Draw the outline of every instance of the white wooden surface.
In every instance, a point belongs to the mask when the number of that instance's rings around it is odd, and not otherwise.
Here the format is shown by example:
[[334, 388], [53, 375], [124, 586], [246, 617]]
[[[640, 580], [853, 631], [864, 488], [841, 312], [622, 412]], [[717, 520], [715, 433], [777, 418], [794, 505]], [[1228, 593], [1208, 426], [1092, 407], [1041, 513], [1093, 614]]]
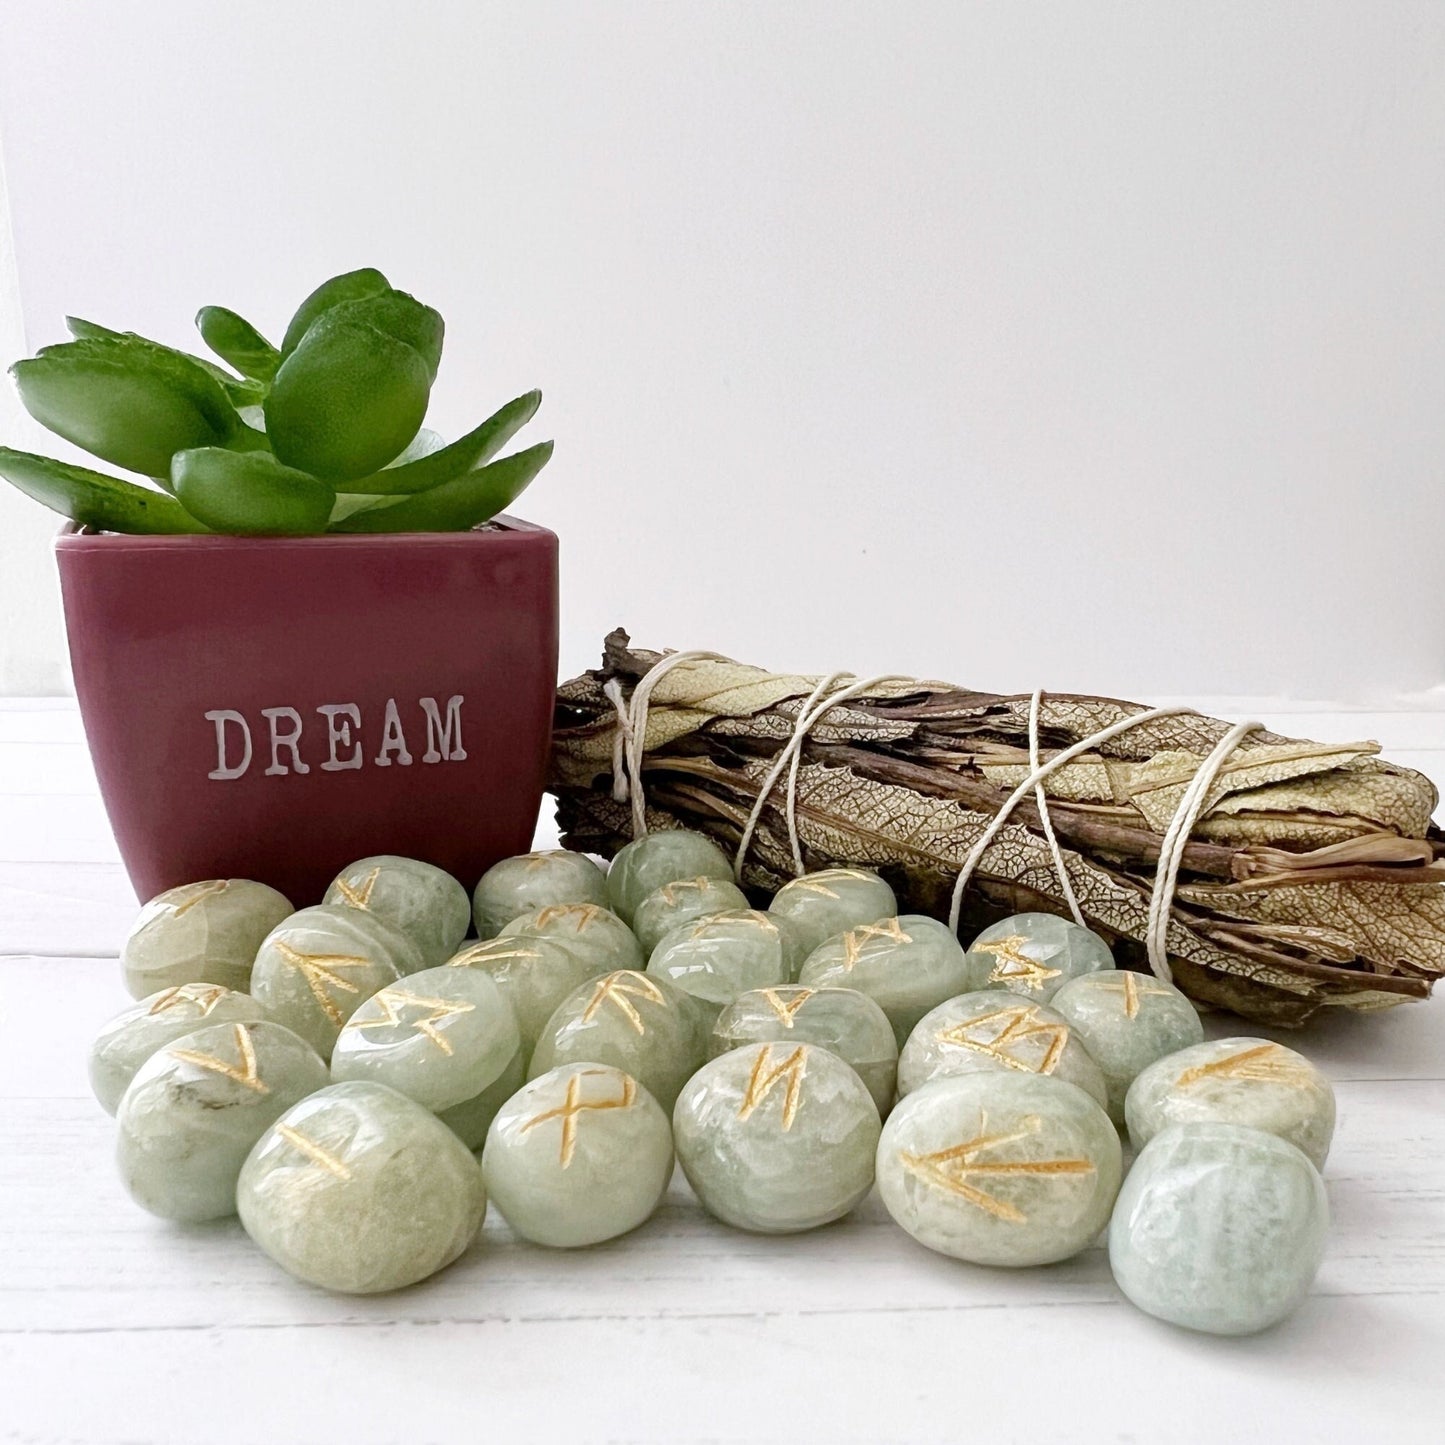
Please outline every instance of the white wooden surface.
[[[521, 1245], [492, 1217], [476, 1247], [438, 1279], [394, 1297], [334, 1298], [291, 1281], [250, 1246], [236, 1223], [180, 1230], [143, 1215], [124, 1196], [110, 1168], [110, 1123], [86, 1089], [84, 1051], [102, 1021], [127, 1003], [112, 959], [135, 906], [114, 854], [71, 705], [0, 703], [0, 1433], [6, 1441], [250, 1445], [499, 1440], [580, 1441], [1103, 1441], [1442, 1442], [1445, 1427], [1445, 1000], [1372, 1017], [1335, 1017], [1300, 1040], [1336, 1082], [1341, 1118], [1327, 1176], [1335, 1222], [1315, 1294], [1291, 1321], [1253, 1340], [1215, 1340], [1166, 1327], [1135, 1312], [1115, 1291], [1101, 1249], [1050, 1269], [1013, 1274], [958, 1265], [924, 1251], [893, 1227], [874, 1196], [848, 1221], [804, 1236], [770, 1240], [732, 1232], [702, 1215], [679, 1177], [659, 1215], [634, 1235], [597, 1250], [562, 1254]], [[1445, 778], [1445, 714], [1273, 713], [1266, 723], [1319, 738], [1379, 737], [1394, 757]]]

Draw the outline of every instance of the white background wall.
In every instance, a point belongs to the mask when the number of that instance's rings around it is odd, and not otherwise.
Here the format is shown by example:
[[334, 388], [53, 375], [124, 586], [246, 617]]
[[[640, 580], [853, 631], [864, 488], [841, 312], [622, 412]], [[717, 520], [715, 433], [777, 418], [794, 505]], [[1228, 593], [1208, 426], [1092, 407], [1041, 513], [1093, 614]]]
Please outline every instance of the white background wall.
[[[1445, 611], [1436, 566], [1445, 519], [1445, 5], [1438, 3], [670, 4], [68, 4], [0, 3], [0, 112], [27, 344], [57, 340], [66, 310], [182, 342], [199, 303], [228, 302], [278, 334], [297, 299], [328, 273], [370, 262], [442, 309], [450, 331], [432, 422], [453, 435], [533, 383], [547, 392], [538, 433], [558, 437], [557, 459], [519, 510], [561, 532], [565, 556], [563, 668], [586, 666], [615, 622], [647, 644], [709, 647], [781, 667], [915, 670], [984, 686], [1383, 700], [1437, 685], [1445, 671]], [[16, 692], [63, 686], [51, 597], [34, 597], [44, 521], [36, 509], [0, 500], [0, 686]], [[3, 288], [3, 346], [20, 339]]]

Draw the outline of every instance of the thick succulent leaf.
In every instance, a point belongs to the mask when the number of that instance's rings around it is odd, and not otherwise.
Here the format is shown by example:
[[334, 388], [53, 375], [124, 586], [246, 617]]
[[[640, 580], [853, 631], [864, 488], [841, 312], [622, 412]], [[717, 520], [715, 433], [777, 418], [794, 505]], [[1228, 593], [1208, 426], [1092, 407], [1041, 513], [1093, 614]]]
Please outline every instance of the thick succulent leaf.
[[374, 327], [413, 347], [427, 364], [430, 380], [435, 381], [443, 348], [444, 322], [439, 312], [403, 292], [390, 289], [374, 296], [359, 300], [339, 303], [326, 311], [327, 318], [359, 322]]
[[195, 323], [204, 341], [219, 356], [243, 376], [261, 383], [270, 383], [280, 363], [280, 352], [254, 326], [238, 314], [224, 307], [206, 306], [197, 313]]
[[553, 452], [553, 443], [548, 441], [469, 472], [422, 493], [378, 503], [332, 524], [331, 531], [353, 533], [438, 531], [464, 531], [483, 524], [512, 503], [543, 468]]
[[11, 369], [24, 405], [33, 417], [58, 435], [113, 464], [148, 475], [165, 476], [175, 450], [226, 442], [238, 425], [238, 417], [221, 384], [201, 366], [180, 353], [141, 338], [128, 336], [91, 337], [44, 348], [35, 358], [17, 362]]
[[378, 495], [396, 495], [423, 492], [485, 464], [535, 415], [541, 400], [541, 392], [534, 390], [511, 401], [472, 431], [457, 440], [414, 461], [388, 467], [351, 485], [353, 491]]
[[390, 290], [389, 282], [381, 272], [372, 268], [363, 268], [336, 276], [323, 283], [303, 301], [288, 326], [281, 347], [282, 361], [294, 351], [312, 324], [326, 311], [338, 304], [366, 298]]
[[427, 408], [431, 381], [424, 361], [414, 348], [375, 327], [326, 315], [312, 325], [299, 346], [281, 363], [265, 405], [266, 428], [276, 455], [282, 462], [332, 482], [348, 481], [371, 474], [401, 453], [418, 431]]
[[185, 511], [173, 498], [134, 483], [53, 459], [8, 448], [0, 448], [0, 473], [26, 495], [79, 524], [106, 531], [144, 534], [205, 532], [207, 528]]
[[174, 494], [183, 507], [212, 531], [246, 535], [308, 535], [324, 531], [336, 497], [331, 488], [314, 477], [283, 465], [267, 452], [239, 452], [222, 448], [201, 448], [178, 453], [173, 460], [171, 480]]
[[65, 319], [68, 329], [77, 340], [103, 340], [132, 343], [180, 358], [201, 368], [219, 383], [231, 403], [237, 408], [258, 404], [264, 400], [265, 386], [247, 375], [238, 377], [207, 359], [179, 349], [167, 346], [133, 332], [119, 332], [82, 318], [70, 316]]

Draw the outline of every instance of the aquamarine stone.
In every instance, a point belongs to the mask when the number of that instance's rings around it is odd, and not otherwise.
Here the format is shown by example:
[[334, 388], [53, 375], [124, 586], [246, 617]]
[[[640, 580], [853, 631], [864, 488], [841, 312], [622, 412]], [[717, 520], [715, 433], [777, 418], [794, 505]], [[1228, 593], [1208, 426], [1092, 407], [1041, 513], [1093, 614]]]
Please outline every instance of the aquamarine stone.
[[655, 1099], [629, 1075], [614, 1068], [576, 1062], [556, 1068], [531, 1081], [501, 1109], [489, 1130], [481, 1162], [489, 1196], [517, 1235], [541, 1245], [568, 1248], [596, 1244], [630, 1232], [650, 1217], [665, 1193], [674, 1167], [670, 1121]]
[[631, 930], [616, 914], [595, 904], [566, 904], [551, 906], [513, 920], [503, 927], [498, 937], [546, 938], [565, 948], [595, 974], [622, 969], [642, 969], [646, 963], [641, 948]]
[[763, 1043], [739, 1048], [710, 1061], [691, 1078], [678, 1097], [673, 1116], [675, 1148], [686, 1176], [707, 1212], [733, 1227], [763, 1233], [790, 1233], [814, 1228], [843, 1216], [864, 1198], [873, 1183], [873, 1159], [880, 1128], [877, 1108], [858, 1074], [830, 1051], [804, 1044]]
[[762, 911], [744, 909], [715, 914], [684, 925], [665, 935], [653, 952], [647, 968], [649, 975], [664, 978], [694, 997], [707, 1010], [709, 1027], [721, 1010], [743, 992], [789, 982], [795, 974], [794, 943], [782, 926]]
[[548, 937], [507, 935], [471, 944], [453, 956], [447, 967], [485, 971], [493, 980], [515, 1015], [521, 1035], [525, 1066], [548, 1019], [560, 1003], [583, 984], [605, 972]]
[[1107, 1222], [1121, 1180], [1122, 1154], [1118, 1133], [1099, 1104], [1081, 1089], [1050, 1076], [1003, 1071], [974, 1073], [938, 1080], [914, 1091], [896, 1105], [883, 1130], [876, 1158], [881, 1198], [894, 1220], [919, 1242], [945, 1255], [980, 1264], [1013, 1267], [1045, 1264], [1068, 1258], [1088, 1246]]
[[1125, 1111], [1129, 1136], [1138, 1149], [1169, 1125], [1217, 1122], [1249, 1126], [1282, 1137], [1301, 1149], [1317, 1169], [1323, 1169], [1332, 1138], [1336, 1112], [1334, 1093], [1327, 1079], [1306, 1057], [1282, 1045], [1252, 1037], [1235, 1037], [1195, 1044], [1156, 1061], [1139, 1074], [1126, 1094]]
[[559, 904], [608, 904], [606, 874], [588, 856], [565, 850], [545, 850], [506, 859], [489, 868], [477, 885], [472, 899], [472, 911], [479, 939], [493, 938], [513, 919]]
[[1268, 1328], [1294, 1311], [1305, 1298], [1322, 1259], [1328, 1225], [1327, 1196], [1318, 1172], [1302, 1151], [1278, 1136], [1245, 1126], [1222, 1123], [1194, 1123], [1162, 1129], [1139, 1154], [1120, 1193], [1109, 1231], [1109, 1258], [1116, 1282], [1130, 1301], [1150, 1315], [1187, 1328], [1216, 1334], [1242, 1335]]
[[1082, 975], [1063, 986], [1054, 996], [1051, 1007], [1068, 1021], [1102, 1071], [1107, 1088], [1107, 1108], [1116, 1125], [1124, 1123], [1124, 1102], [1129, 1086], [1142, 1070], [1161, 1057], [1201, 1041], [1204, 1031], [1195, 1007], [1179, 989], [1148, 974], [1118, 969]]
[[[331, 1060], [332, 1081], [369, 1080], [391, 1086], [437, 1114], [470, 1103], [512, 1069], [516, 1074], [523, 1045], [514, 1013], [491, 977], [482, 970], [442, 967], [423, 971], [383, 988], [357, 1008], [340, 1031]], [[479, 1147], [485, 1131], [477, 1138], [463, 1137], [468, 1147]]]
[[290, 902], [275, 889], [247, 879], [218, 879], [189, 884], [163, 892], [145, 905], [121, 948], [120, 960], [126, 988], [135, 999], [144, 999], [163, 989], [191, 983], [215, 983], [238, 992], [248, 991], [253, 960], [264, 937], [293, 910]]
[[732, 862], [716, 843], [701, 834], [685, 830], [665, 830], [650, 833], [623, 847], [614, 858], [607, 876], [608, 894], [612, 910], [630, 926], [636, 909], [644, 899], [661, 887], [679, 880], [707, 876], [734, 882]]
[[342, 871], [328, 889], [323, 901], [327, 905], [346, 906], [370, 912], [401, 931], [415, 943], [426, 968], [440, 966], [456, 951], [468, 930], [471, 914], [470, 903], [464, 887], [445, 870], [423, 861], [394, 855], [364, 857]]
[[1038, 1002], [1048, 1002], [1070, 979], [1116, 966], [1108, 946], [1098, 935], [1070, 921], [1049, 914], [1033, 912], [1010, 916], [980, 933], [967, 950], [969, 990], [996, 988], [1010, 991]]
[[171, 987], [153, 994], [112, 1019], [95, 1039], [89, 1058], [89, 1078], [94, 1093], [106, 1112], [114, 1115], [122, 1095], [141, 1065], [155, 1052], [171, 1042], [204, 1026], [228, 1022], [261, 1022], [267, 1015], [252, 997], [217, 984], [192, 983]]
[[1053, 1009], [991, 989], [961, 994], [930, 1011], [915, 1027], [901, 1053], [898, 1068], [898, 1090], [902, 1096], [936, 1079], [972, 1073], [1005, 1071], [1052, 1076], [1082, 1088], [1102, 1106], [1108, 1102], [1104, 1076], [1067, 1021]]
[[341, 1027], [354, 1011], [377, 990], [423, 968], [420, 952], [411, 939], [373, 913], [348, 907], [323, 905], [300, 910], [268, 934], [257, 953], [252, 978], [252, 994], [272, 1018], [296, 1031], [328, 1061]]
[[476, 1234], [485, 1213], [486, 1199], [479, 1164], [459, 1139], [435, 1115], [401, 1093], [375, 1082], [351, 1081], [323, 1088], [287, 1111], [261, 1138], [245, 1162], [236, 1193], [241, 1222], [259, 1247], [295, 1277], [334, 1291], [363, 1294], [399, 1289], [431, 1276], [461, 1255]]
[[293, 1104], [327, 1084], [326, 1065], [306, 1042], [279, 1024], [261, 1021], [210, 1024], [172, 1041], [140, 1065], [117, 1109], [117, 1161], [123, 1183], [134, 1200], [150, 1212], [177, 1221], [198, 1222], [235, 1214], [237, 1177], [250, 1150], [268, 1127]]
[[897, 915], [897, 902], [892, 888], [874, 872], [857, 868], [837, 867], [806, 874], [783, 885], [774, 896], [768, 911], [792, 927], [804, 958], [823, 943], [851, 929]]
[[820, 945], [805, 961], [797, 981], [811, 987], [841, 986], [856, 989], [873, 998], [889, 1017], [900, 1049], [921, 1017], [946, 999], [965, 991], [967, 971], [961, 946], [948, 927], [925, 915], [904, 915], [861, 925]]
[[705, 1059], [710, 1018], [692, 997], [666, 980], [633, 970], [616, 971], [584, 984], [560, 1004], [542, 1031], [528, 1069], [533, 1079], [565, 1063], [584, 1062], [610, 1065], [634, 1077], [669, 1113], [682, 1086]]
[[633, 928], [645, 957], [650, 956], [664, 936], [676, 929], [715, 914], [750, 910], [750, 904], [742, 890], [729, 880], [702, 876], [667, 884], [650, 894], [638, 905], [633, 918]]
[[851, 1066], [864, 1082], [881, 1116], [892, 1107], [896, 1082], [898, 1051], [891, 1024], [880, 1006], [866, 995], [850, 988], [814, 988], [793, 984], [748, 991], [739, 995], [721, 1014], [713, 1026], [708, 1055], [715, 1058], [729, 1051], [755, 1042], [806, 1043], [826, 1049]]

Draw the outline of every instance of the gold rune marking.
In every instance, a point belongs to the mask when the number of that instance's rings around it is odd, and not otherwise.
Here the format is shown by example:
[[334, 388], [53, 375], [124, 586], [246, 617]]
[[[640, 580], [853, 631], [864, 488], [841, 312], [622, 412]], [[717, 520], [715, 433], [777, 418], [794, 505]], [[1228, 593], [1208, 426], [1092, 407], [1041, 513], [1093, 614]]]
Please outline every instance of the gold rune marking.
[[477, 962], [487, 962], [514, 959], [536, 959], [542, 956], [539, 950], [519, 947], [498, 951], [491, 946], [496, 940], [488, 940], [471, 946], [449, 961], [448, 967], [468, 967]]
[[270, 1093], [269, 1086], [259, 1077], [254, 1046], [247, 1028], [238, 1022], [233, 1025], [234, 1040], [241, 1059], [240, 1065], [234, 1065], [213, 1056], [196, 1051], [181, 1049], [169, 1050], [171, 1057], [224, 1076], [259, 1094]]
[[183, 902], [170, 904], [174, 916], [179, 917], [208, 897], [218, 895], [228, 890], [231, 880], [223, 879], [188, 885], [174, 891], [188, 894]]
[[[527, 1120], [521, 1127], [522, 1134], [536, 1126], [554, 1119], [562, 1119], [562, 1132], [559, 1159], [564, 1170], [570, 1166], [575, 1150], [579, 1115], [587, 1111], [598, 1111], [631, 1107], [636, 1098], [637, 1084], [632, 1077], [619, 1071], [590, 1069], [574, 1075], [568, 1081], [563, 1104]], [[583, 1077], [608, 1075], [614, 1071], [622, 1086], [616, 1099], [586, 1100], [581, 1098], [581, 1086]]]
[[985, 942], [976, 942], [971, 946], [975, 951], [993, 956], [996, 962], [988, 981], [992, 983], [1005, 982], [1016, 982], [1031, 990], [1041, 988], [1047, 980], [1061, 976], [1062, 970], [1051, 969], [1022, 951], [1023, 945], [1030, 941], [1026, 935], [1010, 935], [1002, 938]]
[[677, 880], [657, 890], [668, 906], [674, 906], [678, 903], [677, 890], [702, 893], [711, 890], [713, 879], [700, 876], [693, 879]]
[[152, 1016], [169, 1011], [183, 1004], [189, 1003], [197, 1006], [202, 1017], [208, 1016], [220, 1000], [230, 992], [224, 986], [195, 983], [191, 983], [169, 988], [159, 995], [147, 1010], [147, 1016]]
[[772, 988], [759, 990], [785, 1028], [793, 1029], [796, 1014], [814, 993], [814, 989], [803, 987], [790, 990], [793, 996], [786, 1002], [781, 996], [779, 990]]
[[[1057, 1065], [1069, 1038], [1069, 1026], [1064, 1023], [1051, 1023], [1039, 1017], [1036, 1005], [1018, 1005], [977, 1016], [941, 1031], [935, 1036], [939, 1043], [958, 1046], [984, 1054], [1017, 1071], [1050, 1074]], [[1031, 1039], [1046, 1040], [1045, 1052], [1036, 1070], [1019, 1058], [1010, 1048]]]
[[721, 926], [731, 923], [739, 923], [758, 928], [771, 936], [779, 932], [778, 927], [771, 919], [758, 915], [738, 916], [740, 911], [707, 916], [697, 921], [690, 932], [689, 937], [694, 939], [703, 937], [715, 927]]
[[1096, 1167], [1084, 1157], [1043, 1160], [979, 1160], [978, 1156], [986, 1150], [999, 1148], [1037, 1134], [1041, 1122], [1038, 1116], [1027, 1116], [1019, 1129], [1012, 1133], [988, 1135], [986, 1114], [980, 1111], [979, 1133], [972, 1139], [948, 1148], [921, 1155], [903, 1151], [899, 1156], [903, 1167], [926, 1183], [953, 1193], [995, 1217], [1013, 1223], [1027, 1223], [1028, 1217], [1012, 1203], [1001, 1199], [968, 1182], [970, 1177], [990, 1176], [1092, 1174]]
[[371, 1001], [379, 1004], [384, 1014], [382, 1018], [360, 1021], [353, 1016], [346, 1026], [359, 1030], [402, 1025], [399, 1011], [409, 1006], [431, 1010], [427, 1017], [411, 1023], [410, 1028], [426, 1037], [448, 1056], [454, 1053], [452, 1045], [435, 1026], [443, 1019], [475, 1010], [472, 1002], [458, 1002], [411, 994], [400, 988], [386, 987], [375, 994]]
[[1140, 997], [1164, 995], [1169, 991], [1162, 983], [1126, 968], [1100, 974], [1098, 987], [1122, 993], [1126, 1017], [1133, 1018], [1138, 1016]]
[[772, 1045], [763, 1045], [754, 1064], [738, 1115], [739, 1121], [744, 1121], [764, 1102], [779, 1079], [786, 1077], [787, 1082], [782, 1111], [782, 1127], [785, 1132], [790, 1129], [801, 1103], [801, 1091], [806, 1068], [807, 1047], [796, 1046], [782, 1063], [770, 1068]]
[[896, 943], [908, 943], [913, 941], [912, 936], [904, 932], [899, 919], [895, 916], [882, 922], [862, 925], [842, 935], [844, 950], [843, 964], [845, 971], [850, 972], [863, 955], [865, 944], [870, 937]]
[[534, 852], [528, 855], [524, 867], [524, 871], [533, 872], [547, 866], [550, 860], [560, 857], [574, 856], [566, 850], [545, 850]]
[[363, 957], [334, 954], [306, 954], [278, 940], [274, 945], [284, 962], [300, 971], [314, 997], [332, 1022], [339, 1026], [345, 1022], [345, 1016], [327, 991], [327, 985], [353, 995], [360, 992], [359, 986], [342, 977], [338, 970], [368, 966], [369, 961]]
[[792, 885], [796, 890], [815, 894], [837, 901], [841, 896], [818, 878], [805, 876], [793, 880]]
[[627, 996], [631, 995], [658, 1004], [666, 1004], [665, 996], [655, 982], [644, 974], [634, 971], [617, 971], [600, 979], [582, 1015], [582, 1022], [590, 1022], [606, 1002], [610, 1001], [621, 1011], [638, 1034], [646, 1034], [646, 1028], [640, 1013]]
[[372, 868], [360, 884], [352, 885], [342, 878], [337, 878], [335, 886], [347, 905], [367, 911], [370, 907], [370, 899], [378, 878], [380, 870], [379, 866]]
[[576, 919], [575, 931], [579, 933], [598, 918], [604, 911], [598, 904], [562, 904], [548, 906], [533, 915], [533, 923], [535, 927], [544, 928], [554, 921]]
[[1291, 1087], [1306, 1087], [1313, 1081], [1308, 1068], [1281, 1046], [1268, 1042], [1212, 1062], [1192, 1067], [1179, 1074], [1175, 1087], [1186, 1088], [1210, 1078], [1238, 1079], [1279, 1084]]
[[292, 1127], [279, 1123], [276, 1127], [277, 1134], [304, 1156], [342, 1181], [349, 1181], [352, 1177], [351, 1171], [345, 1163]]

